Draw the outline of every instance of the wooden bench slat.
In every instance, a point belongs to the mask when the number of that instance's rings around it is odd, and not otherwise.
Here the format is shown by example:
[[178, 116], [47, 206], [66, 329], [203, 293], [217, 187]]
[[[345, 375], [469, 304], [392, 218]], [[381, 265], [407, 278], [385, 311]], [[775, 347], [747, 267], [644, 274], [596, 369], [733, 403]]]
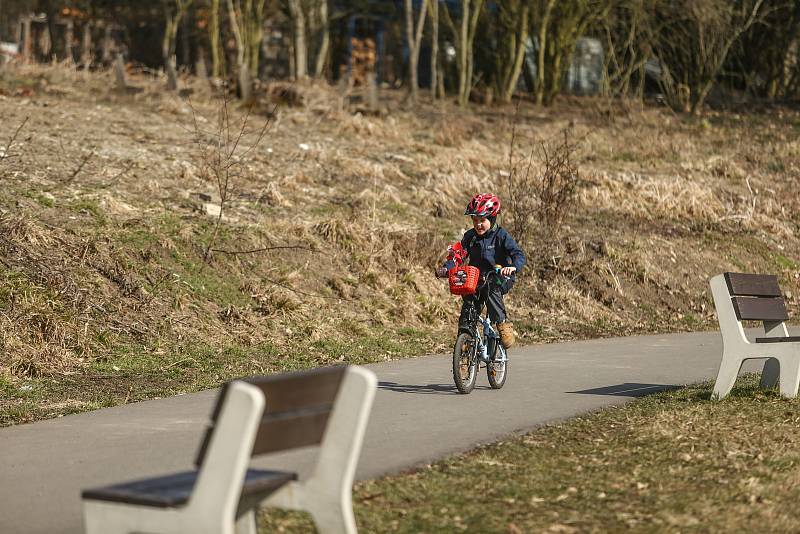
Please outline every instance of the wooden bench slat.
[[782, 296], [777, 277], [773, 275], [734, 273], [726, 272], [724, 275], [731, 296], [773, 297], [780, 297]]
[[796, 342], [800, 342], [800, 336], [790, 336], [786, 337], [760, 337], [755, 339], [756, 343], [773, 343]]
[[[347, 366], [335, 366], [305, 371], [301, 371], [271, 376], [259, 376], [246, 378], [245, 381], [259, 387], [264, 393], [266, 401], [265, 413], [282, 412], [290, 409], [332, 403], [335, 397]], [[218, 418], [229, 382], [222, 386], [211, 415], [212, 424]]]
[[346, 366], [337, 366], [275, 376], [264, 376], [250, 378], [246, 380], [263, 391], [266, 401], [265, 413], [276, 413], [294, 409], [301, 409], [307, 407], [333, 403], [346, 370]]
[[[328, 418], [346, 370], [346, 366], [335, 366], [279, 375], [250, 377], [246, 381], [262, 390], [265, 396], [266, 404], [253, 451], [254, 455], [319, 444], [324, 434]], [[195, 465], [202, 465], [214, 428], [215, 422], [221, 410], [229, 382], [221, 390], [212, 414], [212, 422], [205, 433], [196, 457]]]
[[[99, 500], [163, 508], [173, 508], [186, 505], [196, 483], [198, 471], [185, 472], [135, 481], [105, 487], [83, 490], [82, 499]], [[298, 478], [295, 473], [266, 470], [248, 469], [242, 491], [242, 497], [252, 497], [257, 494], [264, 498], [287, 483]]]
[[734, 309], [738, 320], [781, 321], [788, 320], [788, 315], [783, 298], [762, 298], [754, 297], [738, 296], [732, 298]]
[[317, 445], [321, 442], [325, 432], [332, 405], [323, 405], [318, 407], [310, 408], [300, 411], [289, 411], [278, 414], [268, 414], [262, 419], [253, 448], [253, 455], [263, 454], [307, 446]]

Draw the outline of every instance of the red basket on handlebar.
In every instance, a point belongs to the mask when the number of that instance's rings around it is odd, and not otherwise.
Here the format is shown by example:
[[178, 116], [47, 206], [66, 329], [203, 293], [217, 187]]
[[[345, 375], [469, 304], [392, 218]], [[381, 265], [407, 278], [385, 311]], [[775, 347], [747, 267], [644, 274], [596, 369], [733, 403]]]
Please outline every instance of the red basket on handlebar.
[[478, 268], [471, 266], [458, 266], [449, 269], [448, 274], [449, 287], [451, 294], [458, 295], [470, 295], [475, 293], [478, 283], [480, 272]]

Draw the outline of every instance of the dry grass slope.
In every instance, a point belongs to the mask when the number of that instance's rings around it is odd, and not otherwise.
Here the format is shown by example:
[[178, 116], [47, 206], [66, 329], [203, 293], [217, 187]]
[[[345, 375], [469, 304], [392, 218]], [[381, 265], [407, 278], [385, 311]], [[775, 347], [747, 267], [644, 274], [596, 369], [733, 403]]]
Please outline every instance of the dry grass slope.
[[[162, 91], [161, 81], [138, 74], [130, 78], [139, 91], [121, 94], [111, 89], [109, 74], [83, 74], [64, 67], [4, 66], [0, 72], [0, 113], [6, 125], [22, 127], [11, 143], [1, 138], [0, 184], [0, 387], [5, 392], [0, 411], [5, 424], [214, 385], [232, 376], [345, 361], [374, 361], [448, 349], [458, 304], [430, 274], [448, 242], [458, 239], [467, 225], [460, 211], [471, 193], [500, 187], [509, 168], [510, 132], [515, 121], [515, 154], [525, 158], [540, 141], [554, 139], [570, 127], [580, 174], [575, 207], [567, 216], [557, 243], [544, 249], [534, 240], [523, 243], [531, 263], [508, 302], [523, 342], [698, 329], [714, 326], [706, 280], [723, 269], [779, 273], [793, 313], [797, 317], [800, 205], [796, 187], [800, 165], [800, 114], [783, 108], [748, 114], [712, 113], [701, 119], [678, 117], [659, 109], [622, 112], [611, 124], [590, 100], [566, 101], [546, 112], [528, 106], [479, 108], [464, 112], [446, 103], [405, 111], [387, 94], [388, 116], [368, 117], [353, 112], [333, 88], [301, 85], [293, 89], [304, 105], [276, 108], [265, 99], [254, 111], [241, 144], [255, 146], [263, 120], [273, 121], [267, 136], [238, 162], [212, 256], [204, 258], [222, 200], [194, 139], [198, 127], [213, 134], [219, 104], [210, 90], [188, 79], [189, 100]], [[543, 163], [534, 157], [532, 173], [541, 173]], [[234, 123], [245, 112], [232, 105]]]

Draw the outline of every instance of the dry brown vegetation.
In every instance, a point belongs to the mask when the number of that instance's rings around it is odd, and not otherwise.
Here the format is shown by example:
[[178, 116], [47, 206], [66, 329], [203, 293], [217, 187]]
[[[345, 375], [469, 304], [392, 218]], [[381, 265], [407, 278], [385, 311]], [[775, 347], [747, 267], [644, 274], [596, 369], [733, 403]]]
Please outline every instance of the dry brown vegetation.
[[[510, 132], [515, 121], [515, 152], [521, 159], [542, 142], [557, 139], [569, 127], [579, 176], [575, 206], [565, 217], [558, 242], [545, 253], [536, 240], [524, 244], [530, 265], [508, 302], [524, 343], [583, 337], [697, 329], [714, 326], [707, 279], [724, 270], [779, 273], [795, 317], [800, 253], [797, 182], [800, 165], [800, 113], [784, 108], [686, 118], [661, 109], [621, 110], [612, 122], [593, 100], [565, 100], [547, 112], [528, 105], [461, 110], [446, 102], [403, 111], [397, 94], [385, 95], [388, 113], [375, 117], [352, 113], [351, 104], [332, 89], [315, 85], [291, 87], [292, 108], [260, 101], [241, 143], [253, 147], [265, 119], [273, 121], [267, 136], [239, 162], [231, 181], [212, 255], [203, 259], [220, 212], [218, 181], [206, 172], [194, 137], [195, 123], [212, 131], [219, 104], [211, 91], [188, 80], [190, 101], [162, 92], [162, 81], [133, 74], [125, 94], [112, 90], [111, 74], [86, 74], [59, 67], [13, 67], [0, 69], [0, 114], [8, 134], [0, 137], [0, 149], [14, 156], [0, 160], [0, 379], [4, 393], [5, 423], [60, 413], [61, 407], [30, 414], [30, 405], [90, 399], [89, 407], [208, 386], [234, 375], [343, 361], [373, 361], [448, 349], [458, 305], [431, 273], [444, 248], [466, 228], [462, 207], [474, 192], [500, 187], [509, 169]], [[531, 176], [541, 176], [543, 162], [534, 154]], [[23, 387], [44, 388], [40, 397], [20, 393]], [[246, 110], [233, 106], [231, 114], [240, 121]], [[21, 126], [9, 149], [7, 139]]]

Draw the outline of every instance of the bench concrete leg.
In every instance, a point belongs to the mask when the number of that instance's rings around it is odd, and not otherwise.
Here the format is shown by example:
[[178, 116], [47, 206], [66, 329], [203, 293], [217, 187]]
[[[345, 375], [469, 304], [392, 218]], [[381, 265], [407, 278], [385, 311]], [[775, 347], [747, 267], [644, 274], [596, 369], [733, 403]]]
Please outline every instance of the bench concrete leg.
[[257, 534], [257, 529], [256, 512], [253, 510], [249, 510], [238, 517], [235, 524], [235, 530], [236, 534]]
[[729, 394], [733, 386], [741, 368], [743, 361], [738, 358], [734, 358], [724, 355], [723, 356], [715, 383], [712, 396], [713, 399], [721, 400]]
[[313, 495], [309, 495], [309, 499], [307, 502], [307, 509], [311, 515], [317, 528], [318, 534], [356, 534], [357, 530], [355, 518], [352, 509], [352, 504], [350, 495], [343, 495], [338, 503], [327, 499], [315, 500]]
[[763, 388], [771, 388], [777, 385], [779, 376], [780, 366], [779, 361], [775, 358], [769, 358], [765, 362], [761, 377], [760, 386]]
[[796, 398], [798, 391], [798, 387], [800, 384], [800, 355], [794, 355], [791, 357], [784, 357], [780, 358], [780, 363], [779, 386], [781, 395], [787, 398]]

